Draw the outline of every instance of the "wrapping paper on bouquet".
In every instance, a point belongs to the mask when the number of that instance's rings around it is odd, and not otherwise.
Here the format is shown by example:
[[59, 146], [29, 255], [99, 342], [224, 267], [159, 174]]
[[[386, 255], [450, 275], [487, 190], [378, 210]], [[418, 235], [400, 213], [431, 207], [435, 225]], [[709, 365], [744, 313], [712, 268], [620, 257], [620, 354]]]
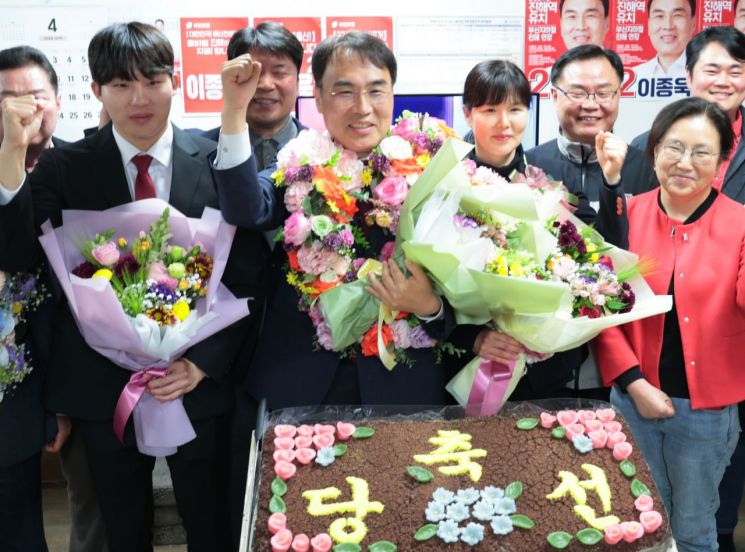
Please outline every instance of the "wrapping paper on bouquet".
[[[217, 209], [205, 208], [202, 219], [189, 219], [162, 200], [149, 199], [126, 204], [103, 211], [63, 211], [63, 225], [55, 229], [48, 221], [42, 227], [41, 244], [67, 298], [80, 331], [89, 346], [119, 366], [134, 372], [123, 394], [130, 393], [130, 403], [139, 451], [155, 456], [167, 456], [176, 452], [177, 447], [193, 439], [195, 434], [180, 398], [162, 405], [143, 389], [149, 379], [164, 374], [160, 369], [166, 368], [189, 348], [248, 315], [247, 300], [235, 298], [220, 282], [228, 259], [235, 228], [225, 223]], [[82, 279], [70, 273], [84, 259], [76, 244], [95, 234], [111, 230], [129, 239], [148, 229], [167, 207], [170, 211], [169, 222], [174, 243], [181, 245], [202, 244], [213, 259], [213, 269], [206, 295], [181, 325], [162, 331], [154, 321], [142, 315], [133, 318], [126, 315], [108, 280], [100, 278]], [[115, 425], [121, 432], [129, 414], [116, 407]]]

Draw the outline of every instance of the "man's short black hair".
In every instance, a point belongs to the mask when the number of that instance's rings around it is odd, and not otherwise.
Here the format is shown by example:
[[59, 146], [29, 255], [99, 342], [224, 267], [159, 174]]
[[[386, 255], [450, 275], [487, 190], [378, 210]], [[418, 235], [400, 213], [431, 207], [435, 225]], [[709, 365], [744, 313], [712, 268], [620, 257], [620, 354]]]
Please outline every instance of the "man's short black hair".
[[44, 53], [37, 49], [30, 46], [23, 45], [5, 49], [0, 52], [0, 71], [16, 69], [31, 66], [37, 66], [45, 72], [56, 96], [58, 93], [58, 77], [54, 68]]
[[[688, 0], [692, 16], [695, 16], [696, 12], [696, 0]], [[647, 13], [651, 13], [651, 6], [654, 0], [648, 0]]]
[[[601, 0], [601, 3], [603, 7], [604, 11], [604, 17], [608, 18], [609, 14], [609, 0]], [[560, 3], [559, 13], [562, 14], [563, 12], [563, 8], [566, 0], [561, 0]]]
[[618, 76], [620, 82], [623, 82], [624, 71], [622, 59], [613, 50], [604, 48], [593, 44], [584, 44], [573, 48], [565, 52], [556, 60], [551, 69], [550, 81], [552, 85], [556, 85], [561, 77], [563, 71], [566, 66], [574, 62], [595, 59], [604, 59], [608, 61]]
[[174, 56], [172, 47], [166, 36], [154, 26], [139, 22], [130, 22], [110, 25], [96, 33], [89, 44], [88, 51], [89, 65], [92, 79], [100, 85], [104, 85], [115, 79], [135, 80], [137, 72], [149, 79], [164, 73], [173, 76]]
[[463, 96], [463, 105], [470, 109], [484, 105], [496, 105], [507, 102], [515, 102], [528, 107], [531, 101], [531, 94], [530, 85], [522, 70], [513, 63], [506, 60], [497, 59], [480, 62], [472, 68], [465, 80]]
[[316, 86], [320, 88], [323, 75], [329, 63], [335, 55], [357, 54], [364, 60], [368, 61], [377, 67], [387, 69], [391, 78], [391, 82], [395, 84], [397, 73], [397, 63], [394, 55], [384, 42], [378, 38], [368, 33], [357, 31], [352, 31], [345, 34], [327, 38], [320, 43], [315, 50], [312, 57], [312, 72]]
[[255, 51], [262, 51], [280, 57], [286, 56], [292, 60], [299, 74], [301, 68], [304, 52], [303, 46], [294, 34], [281, 24], [276, 22], [262, 22], [254, 28], [246, 27], [234, 33], [230, 40], [227, 49], [228, 59], [233, 59], [241, 55]]
[[689, 74], [693, 75], [693, 70], [700, 57], [701, 53], [705, 47], [712, 43], [718, 43], [725, 49], [732, 58], [740, 62], [745, 62], [745, 34], [731, 26], [713, 26], [705, 29], [695, 35], [688, 43], [686, 49], [686, 69]]

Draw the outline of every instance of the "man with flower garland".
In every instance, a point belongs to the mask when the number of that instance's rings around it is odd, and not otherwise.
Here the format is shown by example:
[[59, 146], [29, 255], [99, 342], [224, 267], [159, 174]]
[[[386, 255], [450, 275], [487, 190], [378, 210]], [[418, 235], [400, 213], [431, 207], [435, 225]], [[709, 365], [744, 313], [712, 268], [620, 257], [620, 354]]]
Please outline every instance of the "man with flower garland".
[[[180, 82], [173, 70], [173, 50], [166, 36], [150, 25], [134, 22], [102, 28], [91, 40], [88, 56], [93, 80], [92, 89], [113, 122], [85, 139], [42, 156], [33, 173], [25, 174], [23, 161], [28, 144], [40, 126], [45, 103], [31, 95], [5, 99], [2, 104], [4, 139], [0, 149], [0, 269], [18, 271], [34, 266], [43, 255], [36, 237], [41, 223], [48, 219], [59, 226], [63, 209], [102, 210], [146, 197], [159, 197], [190, 218], [201, 216], [205, 206], [217, 207], [218, 201], [208, 163], [208, 155], [215, 150], [214, 142], [186, 134], [168, 122], [172, 98]], [[154, 458], [138, 453], [132, 422], [126, 424], [123, 443], [115, 437], [111, 421], [119, 396], [132, 375], [93, 350], [84, 341], [65, 302], [58, 310], [54, 331], [46, 400], [47, 408], [70, 415], [81, 429], [111, 552], [151, 552], [153, 512], [152, 477]], [[180, 397], [197, 436], [167, 458], [190, 550], [208, 552], [230, 550], [224, 495], [224, 418], [234, 399], [229, 369], [244, 339], [246, 320], [242, 321], [193, 346], [169, 367], [166, 376], [148, 382], [147, 392], [163, 403]], [[263, 234], [241, 230], [237, 231], [222, 282], [238, 297], [251, 296], [263, 288], [262, 275], [265, 266]]]
[[[289, 406], [327, 404], [444, 404], [446, 378], [443, 368], [435, 363], [434, 340], [448, 336], [454, 322], [452, 309], [435, 294], [427, 277], [421, 268], [407, 261], [408, 276], [391, 260], [386, 260], [380, 276], [369, 274], [369, 291], [391, 309], [415, 314], [422, 322], [422, 348], [406, 349], [412, 364], [387, 369], [377, 356], [369, 356], [370, 338], [363, 341], [362, 348], [347, 355], [313, 345], [316, 333], [310, 316], [298, 310], [297, 292], [285, 282], [281, 284], [269, 308], [264, 330], [246, 382], [254, 396], [267, 398], [269, 407], [275, 409]], [[314, 52], [312, 64], [316, 105], [341, 157], [350, 161], [367, 158], [389, 131], [393, 110], [393, 89], [397, 69], [395, 57], [382, 41], [366, 33], [353, 32], [323, 41]], [[223, 64], [222, 75], [224, 96], [221, 143], [243, 140], [248, 163], [232, 169], [215, 171], [221, 208], [227, 221], [244, 227], [261, 230], [278, 227], [287, 219], [290, 197], [283, 197], [284, 190], [274, 186], [273, 167], [258, 173], [249, 145], [249, 133], [244, 116], [246, 107], [255, 93], [262, 66], [247, 54]], [[359, 213], [353, 220], [370, 245], [367, 257], [377, 257], [386, 240], [380, 227], [358, 223]], [[336, 202], [337, 209], [345, 204]]]

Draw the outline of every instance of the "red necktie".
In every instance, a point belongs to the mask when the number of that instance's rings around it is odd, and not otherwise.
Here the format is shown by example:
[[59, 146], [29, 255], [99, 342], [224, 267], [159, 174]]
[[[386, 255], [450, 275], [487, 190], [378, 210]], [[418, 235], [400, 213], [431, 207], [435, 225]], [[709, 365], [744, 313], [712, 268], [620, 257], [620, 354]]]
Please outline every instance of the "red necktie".
[[149, 174], [148, 169], [153, 159], [150, 155], [145, 154], [143, 155], [137, 155], [132, 158], [132, 161], [138, 169], [135, 185], [135, 200], [138, 200], [152, 198], [157, 198], [156, 194], [154, 182]]

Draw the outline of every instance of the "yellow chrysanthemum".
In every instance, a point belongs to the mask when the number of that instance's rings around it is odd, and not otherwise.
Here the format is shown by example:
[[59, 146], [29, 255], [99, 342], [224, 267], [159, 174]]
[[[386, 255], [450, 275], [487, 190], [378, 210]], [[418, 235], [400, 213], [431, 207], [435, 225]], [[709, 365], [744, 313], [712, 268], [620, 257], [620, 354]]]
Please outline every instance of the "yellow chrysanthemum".
[[522, 266], [517, 262], [513, 262], [510, 266], [510, 271], [513, 276], [515, 276], [519, 277], [524, 275], [524, 270]]
[[180, 280], [178, 286], [180, 290], [184, 290], [188, 289], [190, 284], [189, 283], [187, 280]]
[[128, 244], [127, 240], [123, 237], [119, 237], [117, 241], [119, 248], [123, 248], [122, 249], [126, 248]]
[[140, 249], [142, 250], [146, 250], [150, 249], [151, 245], [149, 241], [144, 240], [140, 242]]
[[271, 177], [273, 180], [275, 184], [275, 186], [280, 186], [284, 180], [284, 172], [282, 169], [278, 169], [278, 170], [273, 173], [272, 173]]
[[104, 278], [108, 280], [112, 280], [113, 274], [111, 270], [104, 268], [101, 269], [97, 270], [92, 276], [92, 278]]
[[12, 303], [12, 313], [15, 314], [19, 314], [22, 310], [23, 306], [21, 302], [17, 301], [16, 301]]
[[593, 263], [597, 263], [599, 259], [599, 254], [597, 253], [593, 253], [590, 258], [590, 261]]
[[362, 171], [361, 178], [362, 183], [366, 186], [370, 184], [372, 180], [372, 171], [366, 168]]
[[428, 153], [423, 153], [425, 154], [420, 155], [416, 158], [417, 164], [422, 167], [426, 167], [430, 161], [431, 157], [432, 156]]
[[187, 302], [183, 300], [178, 300], [173, 306], [172, 312], [180, 321], [184, 321], [188, 317], [190, 313], [190, 308]]

